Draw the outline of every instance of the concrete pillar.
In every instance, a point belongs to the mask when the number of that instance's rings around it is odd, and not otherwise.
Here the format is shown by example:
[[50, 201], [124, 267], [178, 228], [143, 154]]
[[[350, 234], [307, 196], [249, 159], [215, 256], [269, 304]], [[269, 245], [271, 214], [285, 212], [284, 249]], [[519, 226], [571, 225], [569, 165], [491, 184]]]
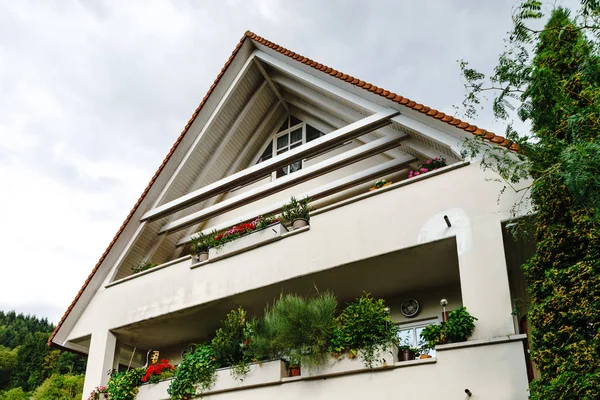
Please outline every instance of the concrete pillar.
[[86, 400], [90, 393], [95, 387], [107, 384], [109, 377], [108, 373], [112, 370], [114, 361], [117, 341], [116, 336], [111, 332], [107, 330], [100, 330], [92, 333], [87, 363], [83, 394], [82, 399]]
[[506, 265], [501, 225], [497, 218], [488, 217], [474, 220], [470, 226], [471, 234], [470, 242], [466, 248], [460, 249], [458, 257], [463, 304], [472, 316], [477, 317], [476, 328], [472, 339], [495, 337], [507, 335], [515, 333], [512, 315], [512, 306], [507, 269]]

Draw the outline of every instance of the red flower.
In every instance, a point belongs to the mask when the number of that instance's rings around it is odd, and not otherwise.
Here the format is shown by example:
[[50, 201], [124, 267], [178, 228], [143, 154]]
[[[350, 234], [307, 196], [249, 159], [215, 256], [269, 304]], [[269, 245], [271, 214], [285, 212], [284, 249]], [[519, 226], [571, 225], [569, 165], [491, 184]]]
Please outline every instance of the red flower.
[[165, 370], [169, 370], [174, 371], [175, 367], [169, 364], [167, 359], [162, 359], [159, 363], [151, 365], [147, 368], [146, 373], [142, 378], [142, 382], [146, 382], [150, 379], [152, 375], [161, 375], [161, 373]]

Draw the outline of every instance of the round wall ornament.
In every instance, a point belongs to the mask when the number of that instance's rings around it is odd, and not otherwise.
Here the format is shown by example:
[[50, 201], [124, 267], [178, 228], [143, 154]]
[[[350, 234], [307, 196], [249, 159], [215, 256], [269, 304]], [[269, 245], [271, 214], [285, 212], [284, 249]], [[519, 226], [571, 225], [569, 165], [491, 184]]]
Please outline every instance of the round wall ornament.
[[401, 313], [406, 317], [413, 317], [417, 315], [419, 311], [419, 304], [417, 300], [413, 298], [412, 298], [405, 300], [401, 305]]

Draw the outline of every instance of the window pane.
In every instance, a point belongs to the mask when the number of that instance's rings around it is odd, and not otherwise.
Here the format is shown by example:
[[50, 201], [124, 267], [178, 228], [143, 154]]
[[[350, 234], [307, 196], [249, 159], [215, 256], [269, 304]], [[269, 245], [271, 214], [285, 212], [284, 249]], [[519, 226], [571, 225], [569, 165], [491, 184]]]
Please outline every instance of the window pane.
[[298, 147], [302, 145], [302, 142], [298, 142], [293, 144], [290, 146], [290, 150], [291, 149]]
[[290, 165], [290, 173], [300, 170], [302, 167], [302, 162], [303, 161], [299, 160]]
[[406, 345], [413, 346], [413, 338], [414, 334], [413, 333], [413, 329], [408, 329], [404, 330], [401, 330], [398, 335], [400, 345]]
[[287, 172], [289, 167], [287, 166], [283, 168], [277, 170], [276, 174], [276, 178], [279, 178], [284, 176], [288, 174], [288, 172]]
[[277, 148], [278, 150], [287, 146], [289, 138], [288, 133], [277, 138]]
[[307, 142], [309, 142], [318, 138], [324, 135], [324, 134], [317, 129], [309, 125], [306, 125], [306, 134]]
[[292, 127], [298, 124], [302, 123], [302, 121], [293, 116], [290, 116], [290, 127]]
[[278, 131], [279, 132], [283, 131], [287, 129], [288, 129], [288, 120], [286, 117], [286, 119], [283, 123]]
[[258, 163], [262, 162], [271, 158], [273, 154], [273, 149], [272, 140], [267, 146], [265, 150], [258, 160], [257, 163]]
[[284, 153], [288, 151], [288, 149], [286, 146], [285, 148], [278, 150], [277, 153], [278, 155]]
[[291, 132], [290, 136], [290, 143], [298, 142], [299, 140], [301, 143], [302, 139], [302, 129], [300, 128], [301, 129], [297, 129]]

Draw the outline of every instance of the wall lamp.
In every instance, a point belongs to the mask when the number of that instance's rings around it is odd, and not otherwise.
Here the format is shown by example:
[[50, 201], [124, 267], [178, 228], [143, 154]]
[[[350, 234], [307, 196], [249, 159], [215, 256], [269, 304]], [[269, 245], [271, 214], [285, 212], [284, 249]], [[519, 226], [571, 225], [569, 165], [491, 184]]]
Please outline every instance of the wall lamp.
[[447, 215], [443, 215], [445, 216], [443, 217], [449, 229], [452, 226], [450, 221]]

